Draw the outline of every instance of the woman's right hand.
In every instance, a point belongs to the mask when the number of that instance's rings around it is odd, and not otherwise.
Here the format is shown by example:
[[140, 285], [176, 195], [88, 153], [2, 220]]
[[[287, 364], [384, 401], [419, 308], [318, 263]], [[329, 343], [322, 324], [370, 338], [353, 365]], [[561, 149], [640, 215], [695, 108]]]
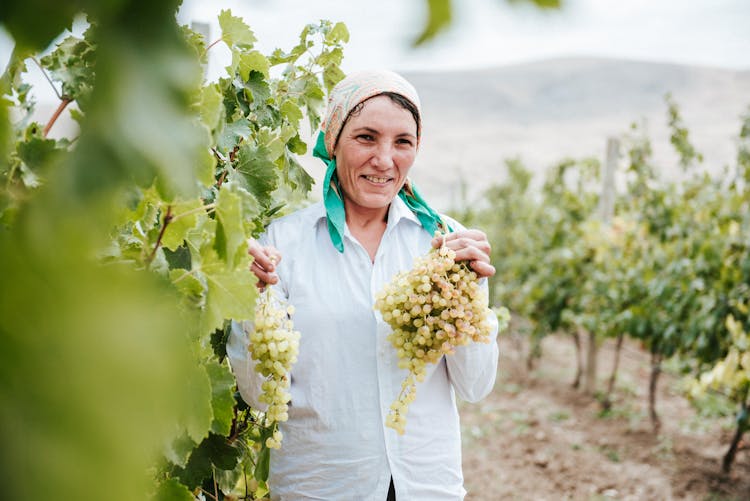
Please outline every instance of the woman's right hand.
[[279, 278], [276, 272], [276, 267], [281, 259], [281, 255], [279, 251], [272, 246], [263, 246], [254, 239], [248, 239], [248, 252], [253, 258], [253, 262], [250, 269], [258, 279], [257, 286], [260, 290], [264, 289], [266, 285], [272, 285], [278, 283]]

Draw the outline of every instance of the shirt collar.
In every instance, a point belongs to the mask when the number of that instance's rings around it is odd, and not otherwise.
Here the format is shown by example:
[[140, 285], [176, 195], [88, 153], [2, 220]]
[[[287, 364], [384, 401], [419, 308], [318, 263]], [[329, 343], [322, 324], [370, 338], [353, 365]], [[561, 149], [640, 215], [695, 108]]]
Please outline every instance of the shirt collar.
[[419, 220], [414, 212], [412, 212], [402, 199], [400, 196], [396, 196], [393, 200], [389, 208], [388, 219], [388, 226], [395, 226], [400, 220], [405, 218], [414, 222], [420, 224]]
[[[419, 219], [408, 207], [400, 197], [396, 196], [391, 203], [388, 212], [388, 227], [394, 226], [402, 219], [410, 220], [420, 225]], [[326, 212], [324, 203], [322, 201], [316, 204], [315, 212], [315, 216], [312, 223], [317, 224], [322, 220], [326, 220]]]

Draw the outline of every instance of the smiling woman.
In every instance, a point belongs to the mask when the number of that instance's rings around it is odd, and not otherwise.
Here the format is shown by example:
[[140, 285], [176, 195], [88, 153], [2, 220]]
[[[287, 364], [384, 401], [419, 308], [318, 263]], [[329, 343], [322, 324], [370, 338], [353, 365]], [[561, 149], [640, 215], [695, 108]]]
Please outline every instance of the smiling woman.
[[337, 174], [343, 196], [349, 229], [365, 248], [373, 260], [386, 225], [385, 215], [388, 206], [404, 185], [408, 173], [415, 160], [418, 142], [417, 125], [411, 112], [386, 95], [379, 95], [359, 104], [357, 113], [351, 114], [341, 133], [334, 153], [337, 160]]
[[[414, 88], [399, 75], [386, 71], [368, 71], [350, 75], [333, 88], [315, 152], [327, 164], [323, 201], [272, 222], [258, 242], [251, 242], [252, 268], [261, 286], [270, 285], [295, 308], [294, 325], [301, 334], [298, 359], [290, 374], [288, 420], [279, 425], [284, 445], [272, 454], [269, 481], [274, 499], [353, 499], [379, 501], [400, 499], [461, 500], [465, 494], [461, 466], [460, 428], [455, 396], [475, 402], [489, 393], [495, 382], [498, 357], [496, 316], [488, 314], [491, 343], [458, 346], [453, 354], [428, 367], [419, 388], [419, 398], [411, 404], [404, 435], [387, 427], [385, 417], [400, 392], [407, 370], [400, 368], [398, 355], [388, 339], [392, 329], [374, 309], [375, 294], [397, 274], [410, 268], [417, 258], [444, 241], [433, 237], [435, 229], [453, 229], [444, 242], [482, 278], [493, 274], [486, 235], [480, 230], [465, 230], [460, 224], [435, 212], [421, 197], [407, 176], [416, 157], [421, 137], [420, 101]], [[248, 335], [253, 326], [234, 323], [227, 350], [243, 398], [255, 408], [264, 409], [258, 398], [263, 382], [248, 354]], [[486, 279], [479, 284], [486, 289]]]

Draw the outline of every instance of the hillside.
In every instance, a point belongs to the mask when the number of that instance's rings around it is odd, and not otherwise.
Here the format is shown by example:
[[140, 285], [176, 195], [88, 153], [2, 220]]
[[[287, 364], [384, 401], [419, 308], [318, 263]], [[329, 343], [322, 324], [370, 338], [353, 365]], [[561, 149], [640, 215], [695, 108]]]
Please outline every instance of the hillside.
[[[734, 163], [735, 139], [739, 133], [740, 117], [750, 106], [750, 72], [654, 63], [600, 59], [557, 59], [472, 72], [406, 74], [418, 89], [423, 101], [425, 129], [421, 153], [412, 174], [430, 198], [443, 207], [459, 203], [459, 194], [456, 181], [463, 178], [469, 181], [469, 192], [473, 197], [489, 184], [502, 180], [504, 158], [519, 157], [535, 172], [540, 172], [564, 157], [603, 156], [607, 137], [625, 134], [633, 122], [645, 123], [651, 136], [656, 165], [671, 170], [675, 164], [667, 130], [665, 95], [671, 93], [679, 105], [697, 149], [705, 155], [704, 164], [715, 173], [725, 165]], [[664, 175], [676, 174], [670, 170]]]

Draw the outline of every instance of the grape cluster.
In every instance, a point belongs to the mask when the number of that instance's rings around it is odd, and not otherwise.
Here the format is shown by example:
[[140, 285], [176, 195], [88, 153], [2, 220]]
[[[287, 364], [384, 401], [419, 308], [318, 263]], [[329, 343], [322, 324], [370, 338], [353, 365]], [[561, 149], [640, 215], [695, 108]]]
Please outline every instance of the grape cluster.
[[690, 390], [690, 398], [697, 399], [702, 397], [711, 389], [727, 394], [730, 398], [744, 401], [748, 386], [750, 386], [750, 332], [745, 331], [741, 320], [736, 320], [731, 313], [726, 319], [725, 325], [732, 337], [732, 342], [724, 359], [717, 361], [711, 370], [705, 372], [697, 379], [693, 381]]
[[463, 262], [455, 263], [455, 251], [443, 246], [416, 259], [413, 269], [397, 275], [376, 297], [375, 307], [393, 330], [388, 338], [397, 351], [400, 368], [409, 370], [397, 399], [391, 406], [386, 425], [403, 434], [405, 429], [408, 406], [416, 398], [416, 383], [424, 380], [427, 363], [435, 364], [445, 355], [453, 354], [455, 347], [465, 345], [473, 341], [490, 343], [491, 326], [487, 318], [490, 313], [486, 292], [479, 286], [476, 273]]
[[272, 290], [269, 286], [261, 294], [256, 304], [255, 311], [254, 331], [250, 335], [249, 351], [252, 359], [256, 361], [255, 371], [266, 377], [261, 386], [263, 391], [258, 400], [268, 405], [265, 415], [266, 423], [273, 427], [273, 434], [266, 439], [266, 447], [279, 449], [282, 437], [277, 424], [288, 420], [288, 406], [291, 396], [288, 390], [290, 385], [288, 374], [297, 359], [300, 333], [293, 330], [293, 323], [290, 318], [294, 311], [293, 306], [288, 305], [274, 295]]

